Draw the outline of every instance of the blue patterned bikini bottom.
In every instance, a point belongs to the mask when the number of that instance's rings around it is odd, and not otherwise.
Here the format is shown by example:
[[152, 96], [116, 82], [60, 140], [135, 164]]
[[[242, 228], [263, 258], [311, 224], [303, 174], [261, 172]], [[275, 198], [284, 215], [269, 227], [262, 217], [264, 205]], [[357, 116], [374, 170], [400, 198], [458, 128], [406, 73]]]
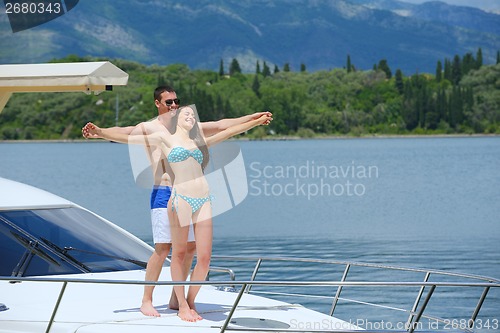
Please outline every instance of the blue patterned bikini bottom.
[[201, 208], [205, 203], [209, 201], [211, 202], [212, 200], [212, 196], [210, 195], [206, 197], [200, 198], [196, 198], [190, 197], [183, 195], [177, 193], [175, 189], [173, 189], [172, 196], [172, 210], [174, 211], [178, 211], [178, 197], [182, 198], [185, 201], [191, 206], [193, 214]]

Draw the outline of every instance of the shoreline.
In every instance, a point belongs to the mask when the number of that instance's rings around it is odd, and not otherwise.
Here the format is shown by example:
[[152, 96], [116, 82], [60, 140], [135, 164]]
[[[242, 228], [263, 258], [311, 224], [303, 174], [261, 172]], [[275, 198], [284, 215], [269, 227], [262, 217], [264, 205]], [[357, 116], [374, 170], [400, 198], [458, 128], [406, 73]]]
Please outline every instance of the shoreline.
[[[375, 135], [354, 136], [344, 135], [334, 136], [336, 135], [328, 136], [317, 136], [308, 138], [304, 138], [295, 136], [280, 136], [272, 137], [272, 136], [260, 138], [234, 138], [229, 141], [284, 141], [307, 140], [328, 140], [351, 139], [391, 139], [406, 138], [410, 139], [421, 138], [471, 138], [494, 137], [500, 137], [500, 134], [423, 134], [410, 134], [406, 135], [398, 134], [393, 135], [391, 134], [373, 134]], [[91, 142], [95, 143], [99, 142], [104, 143], [116, 143], [107, 140], [99, 139], [35, 139], [33, 140], [0, 140], [0, 143], [84, 143]]]

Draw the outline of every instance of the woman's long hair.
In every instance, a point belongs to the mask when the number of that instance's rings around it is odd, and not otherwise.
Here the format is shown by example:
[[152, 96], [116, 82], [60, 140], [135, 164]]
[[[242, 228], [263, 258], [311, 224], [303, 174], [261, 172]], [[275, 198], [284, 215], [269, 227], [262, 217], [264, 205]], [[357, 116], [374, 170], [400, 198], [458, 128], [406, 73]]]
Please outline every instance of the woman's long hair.
[[194, 115], [195, 121], [193, 128], [189, 131], [189, 136], [195, 143], [198, 149], [202, 152], [203, 156], [203, 161], [201, 166], [203, 171], [208, 164], [209, 160], [209, 153], [208, 148], [204, 139], [199, 123], [199, 119], [195, 104], [191, 104], [193, 105], [182, 106], [178, 108], [176, 114], [172, 119], [172, 125], [177, 131], [178, 118], [181, 111], [185, 108], [190, 108], [194, 111]]

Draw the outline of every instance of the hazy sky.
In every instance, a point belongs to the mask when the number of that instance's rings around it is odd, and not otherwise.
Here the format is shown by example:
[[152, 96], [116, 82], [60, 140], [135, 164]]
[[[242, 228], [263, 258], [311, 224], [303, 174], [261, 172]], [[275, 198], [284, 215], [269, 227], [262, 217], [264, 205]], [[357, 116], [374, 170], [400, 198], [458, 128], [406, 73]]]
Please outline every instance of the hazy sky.
[[[500, 10], [500, 0], [438, 0], [444, 2], [445, 2], [449, 4], [467, 6], [474, 7], [478, 7], [483, 9], [492, 10]], [[398, 0], [400, 1], [414, 3], [421, 3], [431, 1], [429, 0]]]

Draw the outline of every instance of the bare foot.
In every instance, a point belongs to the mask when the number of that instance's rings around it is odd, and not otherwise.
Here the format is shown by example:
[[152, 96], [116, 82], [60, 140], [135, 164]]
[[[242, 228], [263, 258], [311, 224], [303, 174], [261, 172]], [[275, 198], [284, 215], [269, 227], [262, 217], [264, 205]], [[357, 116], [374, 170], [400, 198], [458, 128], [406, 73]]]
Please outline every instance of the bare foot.
[[169, 303], [169, 308], [175, 310], [179, 310], [179, 304], [176, 296], [174, 292], [172, 292], [171, 297]]
[[160, 317], [160, 315], [156, 309], [153, 306], [151, 302], [145, 302], [143, 303], [142, 304], [140, 310], [145, 316]]
[[196, 316], [194, 314], [193, 316], [192, 310], [188, 307], [183, 307], [179, 309], [178, 315], [182, 321], [194, 322], [198, 320]]
[[196, 322], [197, 321], [204, 319], [198, 314], [195, 306], [194, 303], [189, 303], [188, 301], [188, 304], [190, 307], [192, 315], [196, 318]]
[[204, 319], [197, 313], [195, 309], [192, 309], [190, 310], [194, 318], [195, 316], [196, 320], [197, 321]]

